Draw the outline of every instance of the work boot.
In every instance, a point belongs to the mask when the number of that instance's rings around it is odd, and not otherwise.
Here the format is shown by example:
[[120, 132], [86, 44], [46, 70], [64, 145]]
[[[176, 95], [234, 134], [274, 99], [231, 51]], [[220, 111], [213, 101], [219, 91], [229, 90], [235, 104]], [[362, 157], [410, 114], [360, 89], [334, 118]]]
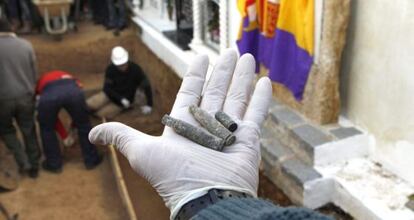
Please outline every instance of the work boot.
[[108, 22], [105, 26], [107, 30], [111, 30], [116, 28], [117, 26], [115, 22]]
[[56, 168], [49, 166], [46, 161], [43, 161], [42, 164], [42, 168], [46, 171], [56, 174], [58, 174], [62, 172], [62, 167]]
[[28, 176], [33, 179], [36, 179], [38, 176], [39, 171], [38, 168], [30, 168], [32, 169], [28, 170]]
[[23, 21], [23, 25], [21, 29], [18, 30], [18, 34], [23, 34], [21, 35], [30, 34], [32, 31], [32, 25], [30, 21]]
[[85, 166], [87, 170], [91, 170], [95, 168], [100, 164], [101, 164], [103, 160], [103, 156], [104, 155], [100, 154], [98, 155], [98, 159], [96, 160], [97, 161], [91, 164], [85, 164]]

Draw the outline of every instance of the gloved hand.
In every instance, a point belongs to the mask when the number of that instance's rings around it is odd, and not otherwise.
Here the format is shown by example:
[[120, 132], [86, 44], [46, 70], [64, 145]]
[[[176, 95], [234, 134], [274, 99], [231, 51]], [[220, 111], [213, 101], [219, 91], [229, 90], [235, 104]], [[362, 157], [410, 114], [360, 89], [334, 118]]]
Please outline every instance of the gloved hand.
[[128, 99], [124, 98], [121, 99], [121, 104], [122, 104], [124, 108], [129, 108], [130, 107], [130, 103]]
[[68, 148], [73, 146], [75, 142], [75, 140], [72, 135], [68, 135], [62, 142], [63, 142], [64, 147], [68, 147]]
[[237, 54], [234, 50], [227, 50], [218, 60], [202, 96], [203, 87], [208, 67], [208, 59], [205, 55], [196, 57], [185, 76], [170, 115], [175, 118], [183, 120], [200, 127], [187, 108], [193, 104], [198, 105], [212, 114], [219, 110], [223, 110], [235, 119], [239, 126], [235, 133], [237, 140], [233, 145], [225, 147], [222, 152], [211, 150], [195, 143], [177, 134], [170, 128], [166, 127], [162, 135], [158, 137], [147, 135], [120, 123], [112, 122], [99, 125], [92, 129], [89, 136], [91, 142], [98, 144], [114, 144], [122, 154], [126, 156], [134, 170], [149, 181], [151, 185], [155, 188], [171, 211], [171, 218], [175, 217], [180, 208], [187, 202], [206, 194], [208, 190], [213, 188], [227, 190], [234, 190], [247, 193], [253, 196], [257, 196], [258, 179], [258, 169], [261, 155], [259, 143], [260, 127], [267, 114], [272, 92], [270, 80], [266, 77], [260, 79], [257, 83], [253, 93], [253, 81], [255, 77], [255, 60], [250, 54], [244, 55], [238, 61]]
[[145, 115], [147, 115], [151, 113], [152, 111], [152, 107], [147, 105], [143, 106], [141, 106], [141, 112]]

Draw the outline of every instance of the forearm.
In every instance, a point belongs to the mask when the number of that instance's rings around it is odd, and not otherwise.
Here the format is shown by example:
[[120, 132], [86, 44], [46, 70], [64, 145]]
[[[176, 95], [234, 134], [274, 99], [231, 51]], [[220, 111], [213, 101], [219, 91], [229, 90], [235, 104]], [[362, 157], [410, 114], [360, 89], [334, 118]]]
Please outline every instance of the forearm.
[[124, 97], [116, 92], [109, 86], [105, 85], [104, 87], [104, 91], [107, 96], [113, 101], [117, 103], [121, 103], [121, 101]]

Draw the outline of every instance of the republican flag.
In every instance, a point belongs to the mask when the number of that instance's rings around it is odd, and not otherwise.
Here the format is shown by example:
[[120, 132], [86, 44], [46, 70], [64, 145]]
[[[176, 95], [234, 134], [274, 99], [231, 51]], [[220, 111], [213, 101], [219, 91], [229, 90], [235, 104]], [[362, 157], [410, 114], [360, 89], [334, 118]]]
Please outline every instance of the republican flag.
[[260, 63], [269, 69], [269, 76], [271, 80], [285, 85], [293, 94], [298, 101], [302, 99], [304, 90], [313, 61], [313, 54], [314, 10], [314, 0], [239, 0], [239, 9], [242, 15], [243, 20], [241, 29], [237, 43], [240, 53], [251, 53], [256, 59]]

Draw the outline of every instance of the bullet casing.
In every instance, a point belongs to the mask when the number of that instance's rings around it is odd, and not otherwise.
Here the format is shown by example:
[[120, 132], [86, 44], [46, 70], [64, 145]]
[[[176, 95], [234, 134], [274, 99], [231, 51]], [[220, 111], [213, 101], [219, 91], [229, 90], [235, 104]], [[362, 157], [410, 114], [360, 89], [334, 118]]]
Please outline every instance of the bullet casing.
[[202, 129], [198, 127], [192, 125], [188, 123], [178, 119], [176, 119], [167, 115], [164, 115], [162, 119], [162, 123], [167, 126], [172, 128], [175, 132], [182, 136], [187, 138], [203, 146], [214, 150], [221, 151], [225, 144], [225, 140], [210, 134]]
[[225, 145], [228, 146], [234, 143], [236, 139], [236, 138], [231, 132], [212, 116], [207, 112], [200, 108], [195, 106], [196, 105], [193, 105], [189, 107], [190, 112], [191, 112], [196, 120], [205, 128], [212, 134], [225, 140]]
[[218, 111], [215, 115], [215, 118], [225, 127], [230, 131], [233, 132], [237, 130], [238, 126], [237, 124], [229, 115], [222, 111]]

